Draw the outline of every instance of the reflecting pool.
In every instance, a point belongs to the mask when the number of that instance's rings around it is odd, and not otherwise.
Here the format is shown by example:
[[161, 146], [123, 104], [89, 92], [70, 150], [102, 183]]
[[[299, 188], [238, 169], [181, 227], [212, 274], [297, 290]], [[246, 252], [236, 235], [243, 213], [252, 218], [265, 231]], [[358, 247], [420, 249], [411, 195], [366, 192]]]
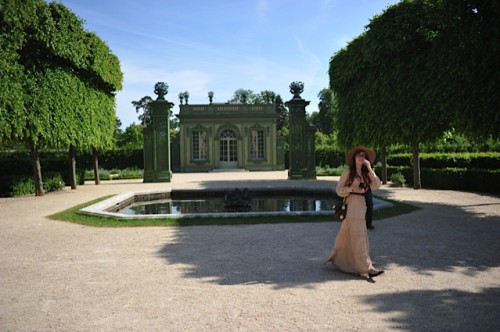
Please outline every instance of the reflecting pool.
[[[192, 214], [213, 213], [232, 213], [227, 210], [225, 199], [221, 197], [214, 198], [194, 199], [164, 199], [152, 201], [143, 201], [133, 203], [119, 210], [118, 213], [128, 215], [172, 214], [175, 215]], [[325, 212], [332, 211], [335, 202], [335, 198], [299, 197], [296, 196], [292, 197], [252, 197], [249, 203], [250, 207], [249, 212]]]

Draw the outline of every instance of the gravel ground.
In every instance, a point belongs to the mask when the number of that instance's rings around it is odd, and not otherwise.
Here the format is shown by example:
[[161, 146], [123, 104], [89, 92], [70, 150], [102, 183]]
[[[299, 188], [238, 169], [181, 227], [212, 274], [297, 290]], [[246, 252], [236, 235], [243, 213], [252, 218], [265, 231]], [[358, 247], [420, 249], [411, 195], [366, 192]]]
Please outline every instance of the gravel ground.
[[500, 331], [500, 198], [496, 196], [450, 191], [383, 187], [375, 194], [420, 206], [420, 210], [404, 215], [374, 222], [376, 229], [369, 232], [372, 259], [376, 267], [387, 270], [385, 274], [370, 280], [340, 272], [331, 265], [323, 264], [331, 249], [340, 224], [331, 222], [221, 226], [122, 228], [97, 228], [50, 220], [46, 216], [101, 196], [128, 191], [166, 188], [198, 188], [222, 186], [289, 184], [295, 186], [334, 186], [338, 177], [325, 177], [315, 181], [286, 181], [286, 172], [251, 172], [175, 174], [171, 183], [144, 184], [139, 181], [110, 181], [97, 186], [91, 183], [39, 197], [0, 198], [0, 331], [285, 331]]

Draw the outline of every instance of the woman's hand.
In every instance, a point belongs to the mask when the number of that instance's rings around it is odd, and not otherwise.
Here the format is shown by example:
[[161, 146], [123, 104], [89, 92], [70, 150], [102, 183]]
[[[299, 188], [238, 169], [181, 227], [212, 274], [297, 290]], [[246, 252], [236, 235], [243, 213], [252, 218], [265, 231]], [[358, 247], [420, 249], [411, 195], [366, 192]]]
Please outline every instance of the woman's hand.
[[364, 187], [364, 188], [355, 187], [351, 187], [352, 193], [361, 194], [367, 193], [366, 192], [368, 188]]
[[364, 159], [363, 162], [363, 163], [368, 169], [368, 171], [372, 171], [372, 168], [369, 160], [368, 159]]
[[363, 164], [367, 167], [369, 175], [369, 176], [373, 177], [374, 175], [376, 178], [376, 174], [375, 172], [371, 166], [370, 161], [367, 159], [366, 158], [363, 162]]

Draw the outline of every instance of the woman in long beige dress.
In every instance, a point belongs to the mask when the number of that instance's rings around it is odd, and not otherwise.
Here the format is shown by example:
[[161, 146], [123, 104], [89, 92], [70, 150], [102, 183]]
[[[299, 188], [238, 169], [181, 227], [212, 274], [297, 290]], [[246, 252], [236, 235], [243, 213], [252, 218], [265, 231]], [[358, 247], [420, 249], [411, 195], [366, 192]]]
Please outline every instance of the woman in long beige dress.
[[341, 225], [339, 232], [336, 237], [334, 247], [328, 260], [344, 272], [358, 274], [365, 277], [374, 277], [384, 272], [373, 267], [369, 252], [369, 243], [365, 219], [366, 207], [364, 193], [370, 188], [373, 190], [379, 189], [381, 185], [381, 181], [372, 169], [371, 164], [375, 159], [375, 152], [363, 146], [356, 146], [346, 155], [346, 161], [349, 166], [342, 174], [336, 188], [337, 194], [341, 197], [345, 197], [347, 205], [347, 214]]

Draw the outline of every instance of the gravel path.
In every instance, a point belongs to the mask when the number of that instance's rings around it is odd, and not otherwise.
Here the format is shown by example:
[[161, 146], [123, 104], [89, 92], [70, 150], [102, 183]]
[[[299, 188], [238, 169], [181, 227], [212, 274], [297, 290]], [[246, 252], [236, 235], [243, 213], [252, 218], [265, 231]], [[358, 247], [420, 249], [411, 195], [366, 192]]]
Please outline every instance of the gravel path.
[[323, 264], [332, 247], [340, 223], [302, 223], [237, 226], [156, 227], [142, 228], [96, 228], [50, 220], [46, 216], [101, 196], [128, 191], [166, 188], [197, 188], [239, 184], [252, 185], [270, 185], [286, 182], [301, 186], [335, 186], [336, 177], [325, 177], [315, 181], [286, 181], [286, 172], [253, 172], [174, 174], [172, 183], [143, 184], [139, 181], [112, 181], [96, 186], [91, 183], [40, 197], [0, 198], [0, 331], [288, 331], [500, 331], [500, 197], [452, 191], [400, 189], [384, 187], [375, 194], [416, 205], [422, 208], [412, 213], [374, 222], [376, 229], [369, 233], [372, 258], [376, 266], [387, 272], [371, 281], [337, 271], [333, 266]]

